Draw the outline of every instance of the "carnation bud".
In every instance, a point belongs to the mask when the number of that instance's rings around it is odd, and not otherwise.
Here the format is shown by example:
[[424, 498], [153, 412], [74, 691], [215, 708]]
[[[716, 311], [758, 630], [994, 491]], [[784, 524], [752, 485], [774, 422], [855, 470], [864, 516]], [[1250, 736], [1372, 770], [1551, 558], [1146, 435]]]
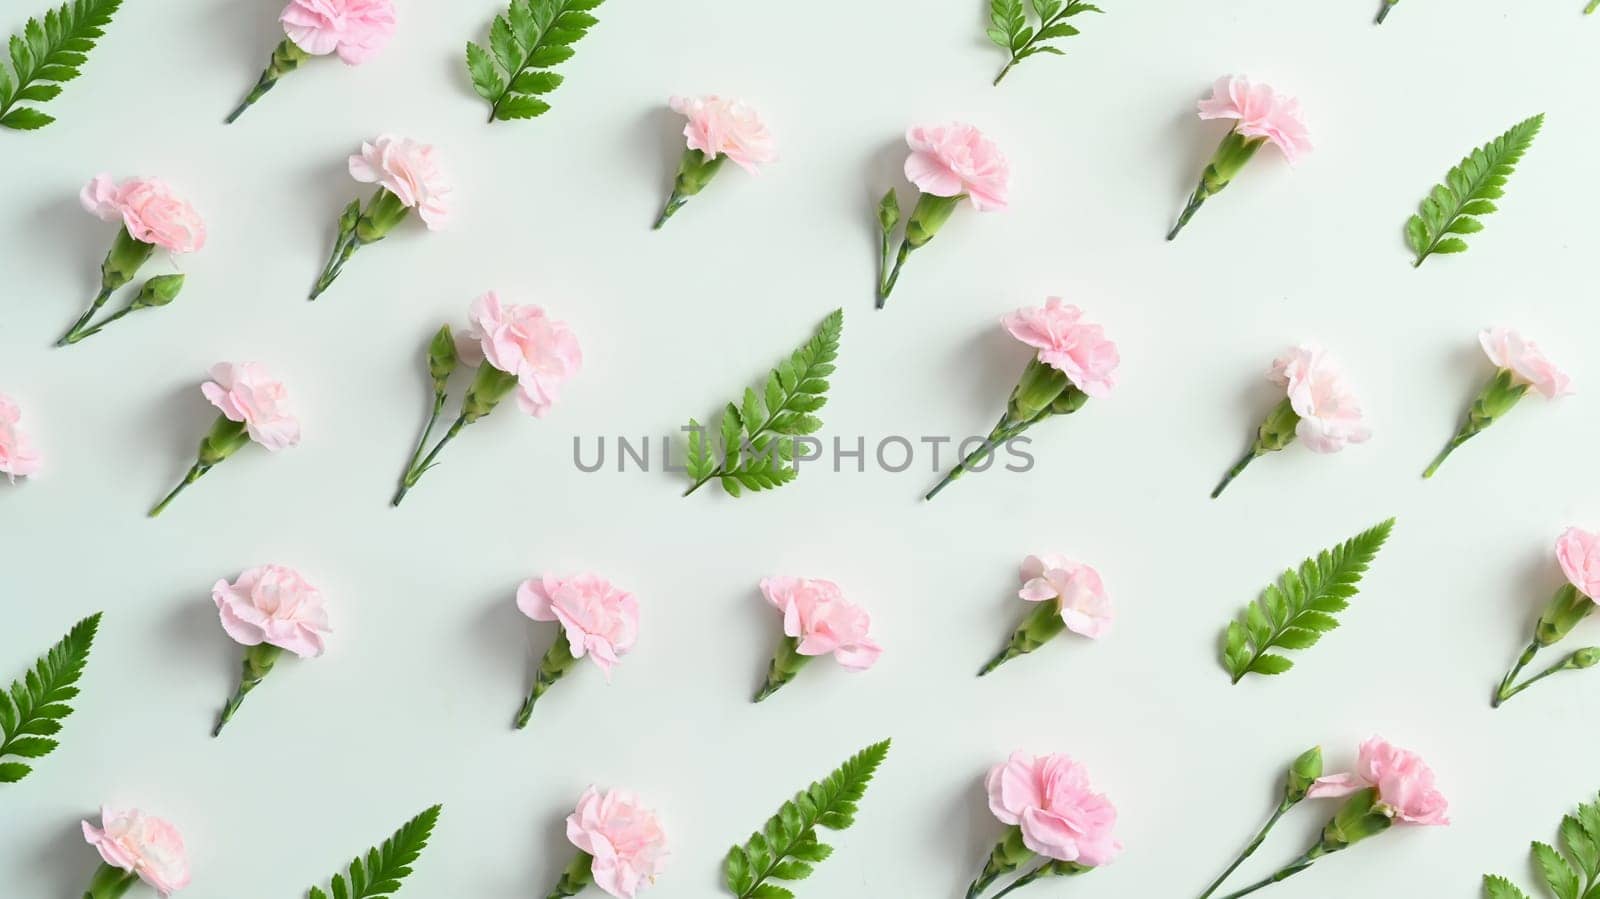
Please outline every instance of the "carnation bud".
[[135, 309], [158, 307], [170, 304], [180, 294], [185, 282], [185, 276], [181, 274], [168, 274], [151, 278], [143, 285], [131, 305]]
[[1567, 662], [1567, 667], [1575, 669], [1585, 669], [1600, 664], [1600, 647], [1588, 647], [1574, 652]]
[[892, 233], [900, 221], [900, 209], [896, 192], [891, 188], [884, 196], [878, 205], [877, 212], [878, 219], [881, 229], [886, 235]]
[[436, 334], [430, 343], [428, 351], [428, 362], [429, 372], [434, 382], [436, 392], [443, 393], [447, 381], [458, 363], [458, 356], [455, 342], [450, 327], [446, 323]]
[[1324, 768], [1321, 748], [1318, 746], [1306, 751], [1294, 760], [1289, 769], [1285, 790], [1285, 798], [1287, 802], [1296, 803], [1304, 799], [1312, 783], [1322, 776]]

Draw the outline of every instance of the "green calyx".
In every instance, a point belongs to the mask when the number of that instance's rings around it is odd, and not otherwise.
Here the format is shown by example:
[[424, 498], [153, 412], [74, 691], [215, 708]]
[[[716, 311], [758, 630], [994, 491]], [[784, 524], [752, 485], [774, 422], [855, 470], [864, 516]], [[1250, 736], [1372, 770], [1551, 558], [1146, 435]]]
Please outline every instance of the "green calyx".
[[688, 198], [697, 194], [707, 186], [720, 169], [725, 159], [726, 155], [709, 156], [697, 149], [687, 149], [681, 158], [671, 194], [654, 224], [652, 229], [660, 229], [670, 217], [687, 202]]
[[942, 197], [921, 192], [906, 224], [905, 243], [912, 249], [920, 248], [932, 240], [954, 212], [959, 202], [965, 198], [965, 194]]
[[1028, 363], [1008, 401], [1007, 416], [1012, 422], [1027, 422], [1036, 419], [1047, 411], [1053, 411], [1054, 404], [1070, 391], [1082, 398], [1071, 400], [1076, 404], [1073, 409], [1079, 408], [1088, 399], [1071, 382], [1063, 372], [1040, 361], [1036, 357]]
[[96, 870], [82, 899], [119, 899], [127, 893], [131, 887], [139, 881], [136, 873], [102, 863]]
[[751, 701], [760, 703], [789, 682], [810, 662], [813, 657], [800, 654], [798, 650], [799, 642], [797, 638], [785, 636], [770, 663], [767, 676], [761, 688]]
[[1167, 240], [1173, 240], [1204, 202], [1227, 187], [1260, 147], [1265, 143], [1266, 138], [1245, 136], [1233, 129], [1224, 137], [1204, 171], [1184, 210], [1167, 236]]
[[119, 231], [102, 265], [102, 289], [109, 291], [113, 291], [131, 282], [139, 270], [150, 257], [155, 249], [155, 245], [134, 239], [124, 226]]
[[1293, 442], [1300, 417], [1294, 409], [1290, 400], [1285, 398], [1272, 411], [1258, 428], [1257, 435], [1250, 448], [1224, 476], [1210, 495], [1215, 500], [1237, 476], [1254, 460], [1270, 452], [1280, 451]]
[[571, 651], [570, 645], [564, 633], [559, 633], [555, 641], [543, 657], [536, 675], [534, 684], [516, 719], [515, 727], [520, 730], [527, 726], [537, 700], [555, 683], [568, 673], [575, 666], [576, 660]]
[[593, 856], [580, 851], [563, 873], [558, 883], [545, 899], [565, 899], [581, 892], [589, 885], [593, 883], [593, 875], [592, 870]]
[[239, 685], [220, 713], [213, 732], [213, 737], [219, 736], [222, 730], [241, 706], [245, 696], [258, 686], [273, 668], [283, 651], [278, 647], [264, 643], [247, 647], [242, 665]]
[[1384, 832], [1393, 826], [1393, 810], [1380, 803], [1377, 788], [1369, 788], [1351, 796], [1324, 828], [1319, 846], [1320, 855], [1342, 850], [1360, 841]]
[[201, 442], [198, 457], [200, 464], [208, 468], [221, 462], [250, 442], [245, 422], [235, 422], [220, 414], [209, 432]]
[[966, 892], [966, 899], [975, 899], [999, 878], [1016, 870], [1037, 856], [1024, 845], [1020, 827], [1014, 825], [1007, 830], [1005, 835], [992, 851], [979, 877], [974, 880]]
[[1568, 635], [1575, 626], [1593, 611], [1595, 603], [1569, 582], [1559, 588], [1545, 608], [1535, 628], [1535, 642], [1541, 647], [1548, 647]]
[[1454, 450], [1485, 429], [1501, 416], [1509, 412], [1527, 392], [1528, 385], [1517, 380], [1513, 372], [1500, 368], [1474, 399], [1459, 430], [1435, 458], [1423, 474], [1423, 478], [1430, 478]]
[[981, 677], [991, 672], [1007, 661], [1034, 651], [1064, 631], [1066, 626], [1057, 600], [1052, 599], [1033, 604], [1033, 608], [1013, 633], [1005, 648], [992, 658], [977, 674]]
[[469, 424], [487, 415], [504, 399], [508, 396], [517, 385], [517, 378], [513, 375], [503, 372], [484, 361], [480, 366], [464, 400], [462, 418]]
[[406, 218], [410, 210], [395, 194], [385, 188], [380, 188], [370, 200], [357, 221], [354, 230], [355, 239], [362, 245], [373, 243], [384, 239], [391, 230]]

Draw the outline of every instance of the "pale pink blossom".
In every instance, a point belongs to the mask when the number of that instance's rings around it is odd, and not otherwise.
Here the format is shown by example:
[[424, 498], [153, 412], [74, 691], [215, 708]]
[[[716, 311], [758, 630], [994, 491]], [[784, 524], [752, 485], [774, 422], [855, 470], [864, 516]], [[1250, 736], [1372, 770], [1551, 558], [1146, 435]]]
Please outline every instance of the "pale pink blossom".
[[81, 191], [80, 200], [85, 209], [105, 221], [120, 221], [134, 239], [160, 247], [175, 255], [200, 250], [206, 242], [206, 230], [203, 220], [190, 204], [176, 196], [165, 182], [152, 178], [130, 178], [118, 185], [108, 173], [94, 177]]
[[1571, 584], [1592, 600], [1600, 601], [1600, 535], [1574, 527], [1568, 529], [1558, 538], [1556, 549], [1561, 568]]
[[1019, 597], [1030, 602], [1054, 601], [1058, 604], [1061, 615], [1069, 630], [1083, 636], [1096, 639], [1108, 633], [1114, 618], [1114, 611], [1099, 574], [1094, 568], [1059, 554], [1028, 555], [1021, 566], [1022, 586], [1018, 593]]
[[4, 394], [0, 394], [0, 474], [5, 474], [13, 484], [17, 477], [28, 477], [37, 473], [41, 464], [41, 459], [28, 436], [20, 428], [20, 409], [12, 399]]
[[1255, 83], [1245, 76], [1225, 76], [1216, 80], [1211, 96], [1199, 102], [1198, 107], [1200, 119], [1236, 119], [1235, 130], [1245, 137], [1267, 139], [1277, 146], [1292, 164], [1302, 154], [1310, 151], [1312, 146], [1298, 100], [1276, 92], [1267, 84]]
[[544, 416], [558, 399], [561, 386], [581, 369], [583, 358], [577, 338], [565, 323], [552, 319], [539, 306], [502, 304], [497, 294], [491, 291], [475, 300], [469, 312], [469, 327], [457, 345], [465, 364], [476, 365], [484, 361], [496, 369], [516, 377], [518, 381], [517, 399], [522, 410], [537, 417]]
[[349, 157], [349, 173], [358, 182], [379, 184], [397, 197], [404, 206], [416, 209], [429, 230], [439, 230], [447, 225], [450, 211], [449, 200], [454, 188], [441, 167], [434, 147], [406, 138], [384, 135], [371, 142], [363, 142], [361, 152]]
[[1325, 776], [1316, 780], [1307, 793], [1312, 798], [1347, 796], [1365, 789], [1376, 787], [1380, 804], [1399, 822], [1423, 825], [1447, 825], [1447, 800], [1435, 787], [1434, 773], [1420, 757], [1374, 736], [1361, 745], [1355, 772]]
[[1105, 337], [1103, 327], [1083, 321], [1083, 313], [1077, 306], [1064, 303], [1059, 297], [1049, 297], [1044, 307], [1020, 309], [1003, 317], [1002, 324], [1016, 340], [1038, 349], [1037, 360], [1063, 372], [1076, 387], [1091, 397], [1105, 397], [1115, 385], [1115, 371], [1120, 361], [1117, 345]]
[[216, 581], [212, 589], [212, 597], [219, 611], [222, 627], [231, 638], [246, 647], [265, 643], [289, 651], [302, 658], [319, 657], [325, 649], [324, 639], [330, 630], [321, 592], [294, 569], [276, 565], [248, 568], [231, 584], [225, 579]]
[[1487, 356], [1497, 367], [1511, 371], [1519, 383], [1528, 384], [1548, 399], [1573, 393], [1569, 376], [1546, 358], [1536, 343], [1526, 339], [1518, 332], [1510, 328], [1494, 327], [1480, 332], [1480, 343]]
[[1299, 418], [1295, 434], [1309, 449], [1321, 453], [1337, 452], [1348, 444], [1365, 442], [1371, 435], [1370, 428], [1365, 424], [1361, 407], [1348, 386], [1338, 365], [1321, 347], [1309, 343], [1295, 346], [1275, 360], [1268, 376], [1271, 381], [1285, 388], [1291, 406]]
[[357, 65], [367, 61], [388, 43], [396, 27], [396, 16], [392, 0], [291, 0], [280, 16], [280, 21], [289, 39], [302, 50], [313, 55], [324, 55], [336, 52], [345, 64]]
[[851, 671], [864, 671], [873, 666], [881, 654], [881, 647], [869, 636], [871, 618], [865, 610], [845, 600], [838, 585], [828, 580], [787, 577], [769, 577], [760, 581], [760, 588], [767, 601], [784, 613], [784, 634], [799, 641], [795, 651], [804, 656], [817, 656], [831, 653], [842, 666]]
[[906, 177], [923, 193], [944, 197], [966, 195], [978, 211], [1004, 210], [1007, 206], [1010, 174], [1009, 163], [996, 144], [973, 126], [960, 123], [952, 123], [944, 125], [914, 126], [907, 131], [906, 139], [911, 151], [904, 168]]
[[261, 364], [250, 362], [241, 364], [219, 363], [213, 366], [209, 373], [211, 379], [202, 385], [202, 393], [228, 420], [244, 423], [250, 438], [272, 452], [298, 445], [301, 434], [299, 421], [288, 409], [286, 389], [282, 383], [272, 378]]
[[684, 130], [688, 149], [700, 151], [712, 159], [724, 155], [744, 170], [754, 173], [760, 166], [777, 160], [776, 144], [756, 111], [743, 101], [709, 95], [704, 97], [671, 97], [669, 103], [671, 109], [689, 118]]
[[630, 593], [617, 588], [604, 578], [592, 573], [582, 573], [570, 578], [562, 578], [548, 574], [539, 579], [528, 579], [518, 587], [517, 607], [532, 620], [560, 622], [573, 658], [589, 656], [608, 678], [619, 658], [633, 647], [637, 637], [639, 612], [636, 598]]
[[1015, 751], [1006, 762], [993, 768], [987, 776], [986, 785], [990, 810], [1001, 823], [1020, 827], [1025, 847], [1033, 852], [1051, 859], [1097, 867], [1113, 860], [1123, 849], [1112, 833], [1117, 819], [1116, 809], [1104, 795], [1093, 791], [1085, 768], [1064, 754], [1053, 754], [1037, 757]]
[[574, 846], [592, 857], [592, 872], [595, 885], [616, 899], [632, 899], [640, 887], [653, 883], [663, 867], [667, 855], [665, 833], [655, 812], [643, 806], [635, 795], [628, 791], [614, 790], [602, 794], [592, 786], [582, 794], [575, 811], [566, 820], [567, 837]]
[[134, 809], [124, 811], [102, 806], [100, 827], [82, 821], [82, 832], [87, 842], [96, 848], [107, 865], [135, 874], [164, 897], [189, 885], [190, 870], [182, 836], [170, 822]]

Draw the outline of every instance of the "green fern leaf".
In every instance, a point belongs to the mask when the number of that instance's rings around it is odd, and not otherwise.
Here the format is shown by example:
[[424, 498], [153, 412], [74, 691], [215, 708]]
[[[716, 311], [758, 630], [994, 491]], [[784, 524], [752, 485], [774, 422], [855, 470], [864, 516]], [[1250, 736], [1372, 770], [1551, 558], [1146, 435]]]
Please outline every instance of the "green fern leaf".
[[[1549, 893], [1558, 899], [1597, 899], [1600, 895], [1600, 801], [1580, 805], [1576, 815], [1564, 815], [1559, 829], [1560, 845], [1565, 855], [1545, 842], [1533, 842], [1531, 852], [1534, 864]], [[1529, 899], [1528, 895], [1506, 878], [1495, 875], [1484, 875], [1484, 899]]]
[[[10, 758], [38, 759], [57, 748], [59, 742], [52, 738], [61, 731], [61, 721], [74, 711], [67, 703], [79, 694], [76, 686], [88, 659], [101, 617], [100, 612], [80, 621], [29, 670], [22, 679], [12, 684], [8, 693], [0, 692], [0, 761]], [[12, 783], [20, 780], [32, 770], [29, 765], [14, 761], [0, 763], [0, 783]]]
[[[365, 857], [357, 856], [349, 865], [348, 876], [336, 874], [329, 885], [334, 899], [378, 899], [398, 893], [404, 880], [426, 846], [442, 809], [441, 805], [434, 805], [414, 817], [380, 845], [369, 850]], [[318, 887], [312, 887], [308, 893], [309, 899], [328, 899], [328, 894]]]
[[990, 25], [986, 32], [990, 40], [1009, 54], [1009, 61], [992, 82], [997, 86], [1015, 65], [1026, 58], [1042, 53], [1065, 55], [1063, 50], [1047, 42], [1078, 35], [1080, 31], [1065, 20], [1081, 14], [1104, 12], [1098, 6], [1079, 0], [1029, 0], [1039, 24], [1037, 28], [1029, 24], [1021, 0], [991, 0]]
[[62, 92], [61, 84], [77, 77], [89, 54], [123, 0], [71, 0], [60, 7], [47, 12], [42, 22], [36, 18], [29, 19], [22, 34], [10, 37], [9, 49], [14, 79], [0, 62], [0, 126], [16, 130], [35, 130], [53, 122], [55, 118], [22, 103], [43, 103], [53, 99]]
[[1505, 878], [1494, 875], [1484, 875], [1484, 899], [1530, 899], [1527, 895]]
[[475, 91], [491, 104], [489, 122], [534, 118], [549, 110], [551, 105], [540, 96], [551, 93], [564, 81], [561, 75], [547, 70], [573, 57], [573, 46], [599, 21], [590, 14], [603, 0], [512, 0], [506, 14], [495, 18], [490, 30], [489, 50], [469, 41], [466, 52], [466, 63]]
[[858, 804], [890, 748], [889, 739], [863, 749], [822, 780], [817, 781], [785, 803], [760, 831], [753, 833], [744, 845], [731, 847], [724, 863], [724, 883], [740, 899], [791, 899], [794, 893], [767, 880], [797, 881], [810, 876], [814, 865], [830, 856], [833, 849], [817, 841], [816, 827], [840, 832], [852, 824]]
[[[797, 439], [816, 432], [823, 424], [813, 413], [825, 406], [842, 330], [843, 309], [837, 309], [823, 320], [815, 334], [770, 373], [761, 392], [748, 387], [738, 404], [728, 403], [711, 435], [692, 418], [689, 424], [688, 474], [692, 485], [683, 494], [687, 496], [714, 478], [731, 496], [741, 496], [744, 490], [763, 491], [785, 485], [797, 477], [794, 453]], [[717, 464], [713, 464], [709, 443], [713, 434], [718, 441]]]
[[1444, 183], [1435, 186], [1421, 204], [1419, 211], [1408, 220], [1405, 231], [1408, 245], [1416, 255], [1414, 267], [1420, 266], [1430, 254], [1463, 252], [1468, 248], [1465, 241], [1451, 235], [1473, 234], [1484, 228], [1477, 217], [1497, 211], [1493, 201], [1502, 197], [1507, 180], [1541, 128], [1544, 116], [1539, 114], [1515, 125], [1498, 137], [1471, 153], [1447, 173]]
[[1247, 674], [1275, 675], [1287, 671], [1294, 666], [1288, 658], [1267, 652], [1270, 648], [1301, 650], [1316, 644], [1323, 634], [1339, 626], [1335, 615], [1346, 608], [1368, 566], [1390, 534], [1394, 521], [1393, 517], [1343, 543], [1304, 561], [1297, 569], [1288, 569], [1252, 603], [1237, 620], [1230, 623], [1223, 638], [1222, 663], [1236, 684]]

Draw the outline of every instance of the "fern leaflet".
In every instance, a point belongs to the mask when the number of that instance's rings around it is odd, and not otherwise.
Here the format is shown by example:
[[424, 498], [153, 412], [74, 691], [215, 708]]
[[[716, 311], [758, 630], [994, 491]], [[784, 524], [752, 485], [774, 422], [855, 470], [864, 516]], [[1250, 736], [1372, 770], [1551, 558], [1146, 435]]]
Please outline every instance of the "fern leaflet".
[[[1576, 813], [1564, 816], [1558, 832], [1561, 851], [1546, 843], [1535, 841], [1532, 845], [1533, 862], [1549, 893], [1557, 899], [1593, 899], [1600, 896], [1600, 799], [1593, 803], [1581, 804]], [[1530, 899], [1525, 893], [1506, 878], [1495, 875], [1484, 875], [1483, 882], [1485, 899]]]

